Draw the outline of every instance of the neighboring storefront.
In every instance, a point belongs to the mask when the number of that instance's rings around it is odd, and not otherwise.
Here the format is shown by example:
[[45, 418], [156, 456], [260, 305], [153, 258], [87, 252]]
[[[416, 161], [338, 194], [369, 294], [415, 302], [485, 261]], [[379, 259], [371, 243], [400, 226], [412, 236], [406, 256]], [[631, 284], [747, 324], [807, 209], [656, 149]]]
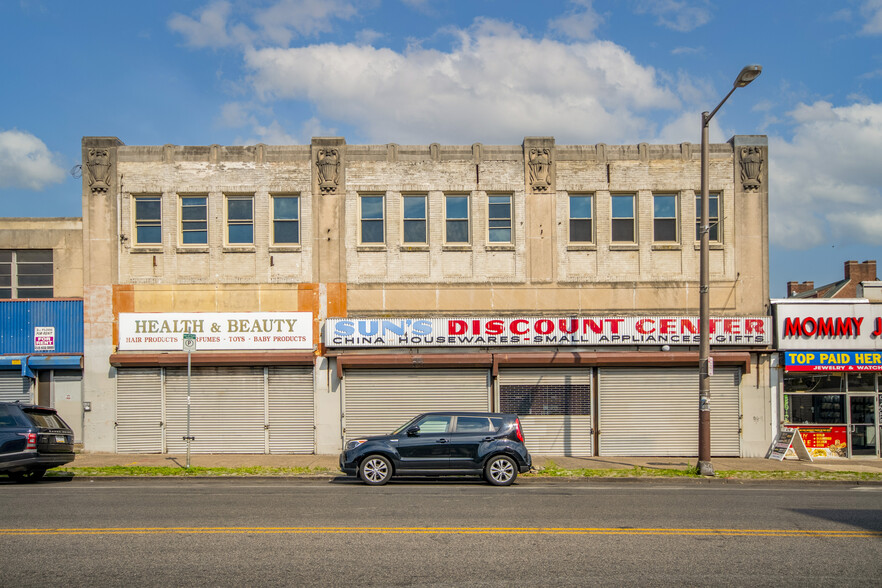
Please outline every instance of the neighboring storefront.
[[0, 401], [35, 403], [56, 408], [73, 429], [76, 441], [82, 441], [83, 303], [81, 299], [69, 300], [64, 299], [42, 300], [21, 299], [0, 301]]
[[[434, 410], [502, 411], [519, 414], [530, 450], [537, 455], [694, 455], [697, 451], [697, 368], [698, 318], [662, 316], [580, 317], [474, 317], [359, 319], [328, 319], [323, 339], [342, 382], [345, 437], [389, 432], [419, 412]], [[767, 317], [713, 317], [711, 324], [712, 346], [727, 348], [713, 351], [712, 402], [712, 454], [719, 456], [741, 456], [742, 391], [752, 388], [744, 376], [758, 365], [757, 355], [771, 343], [771, 319]]]
[[786, 427], [798, 428], [810, 453], [817, 457], [845, 457], [878, 456], [880, 451], [879, 429], [882, 394], [880, 388], [882, 369], [882, 305], [858, 300], [797, 301], [793, 300], [775, 301], [777, 347], [781, 352], [781, 424]]
[[[249, 313], [120, 313], [118, 352], [109, 358], [116, 371], [116, 452], [182, 453], [186, 451], [187, 407], [189, 401], [190, 417], [191, 451], [195, 453], [314, 453], [314, 363], [312, 314], [304, 312]], [[195, 351], [184, 352], [184, 334], [195, 336]]]

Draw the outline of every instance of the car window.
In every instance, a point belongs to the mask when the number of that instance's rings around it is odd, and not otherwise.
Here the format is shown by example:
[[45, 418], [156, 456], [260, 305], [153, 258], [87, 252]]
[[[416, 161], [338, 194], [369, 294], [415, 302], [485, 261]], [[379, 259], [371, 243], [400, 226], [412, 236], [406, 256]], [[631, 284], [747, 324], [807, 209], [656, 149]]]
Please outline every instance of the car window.
[[31, 411], [25, 411], [30, 420], [38, 427], [56, 429], [66, 429], [67, 427], [56, 414], [43, 412]]
[[20, 426], [17, 422], [13, 413], [11, 407], [0, 405], [0, 426], [5, 427], [15, 427]]
[[420, 428], [420, 434], [435, 433], [443, 433], [448, 432], [452, 416], [438, 415], [427, 415], [415, 424]]
[[498, 417], [490, 417], [493, 432], [497, 431], [502, 427], [503, 423], [503, 419]]
[[471, 417], [459, 416], [457, 419], [456, 428], [456, 432], [462, 433], [477, 432], [491, 432], [495, 430], [495, 428], [491, 428], [491, 420], [487, 417]]

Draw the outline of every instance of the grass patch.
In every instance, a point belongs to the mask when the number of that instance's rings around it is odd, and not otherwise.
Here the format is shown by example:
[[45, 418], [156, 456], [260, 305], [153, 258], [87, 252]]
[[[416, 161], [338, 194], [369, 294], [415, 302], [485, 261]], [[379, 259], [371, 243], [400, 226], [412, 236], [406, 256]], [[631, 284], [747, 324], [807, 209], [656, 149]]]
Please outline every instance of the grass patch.
[[[635, 466], [630, 468], [608, 469], [566, 469], [558, 466], [550, 460], [534, 473], [525, 474], [530, 477], [595, 478], [702, 478], [696, 465], [683, 469], [664, 469]], [[721, 479], [769, 480], [844, 481], [856, 482], [882, 481], [882, 473], [841, 471], [765, 471], [743, 470], [718, 470], [715, 477]]]
[[231, 468], [227, 467], [194, 467], [186, 468], [175, 466], [109, 466], [105, 467], [64, 467], [48, 470], [46, 476], [98, 476], [157, 477], [187, 477], [248, 476], [275, 476], [279, 477], [292, 476], [325, 475], [337, 472], [324, 467], [270, 467], [260, 466]]

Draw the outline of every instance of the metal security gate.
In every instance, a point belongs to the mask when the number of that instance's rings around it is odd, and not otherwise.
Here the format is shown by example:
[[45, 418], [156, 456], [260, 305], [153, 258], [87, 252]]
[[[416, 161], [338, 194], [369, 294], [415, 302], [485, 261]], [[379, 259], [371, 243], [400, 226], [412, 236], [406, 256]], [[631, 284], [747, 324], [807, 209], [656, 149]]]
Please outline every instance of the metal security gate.
[[20, 401], [23, 403], [31, 403], [30, 388], [31, 386], [29, 378], [21, 376], [19, 371], [12, 371], [10, 372], [0, 372], [0, 401], [11, 402]]
[[355, 369], [344, 371], [344, 437], [349, 438], [361, 436], [388, 434], [421, 412], [448, 410], [467, 411], [489, 411], [489, 371], [485, 369]]
[[501, 412], [513, 412], [518, 414], [524, 431], [526, 446], [533, 455], [592, 456], [591, 376], [591, 368], [514, 369], [500, 369], [498, 379]]
[[[191, 435], [195, 437], [190, 450], [195, 453], [314, 453], [314, 416], [313, 371], [311, 367], [198, 367], [191, 370]], [[186, 453], [187, 405], [187, 368], [169, 368], [119, 368], [117, 372], [117, 451], [123, 453]]]
[[313, 368], [309, 367], [267, 367], [269, 453], [315, 453], [314, 401]]
[[[599, 368], [598, 382], [599, 454], [603, 456], [696, 456], [698, 448], [698, 368], [648, 368]], [[711, 453], [715, 456], [740, 456], [740, 368], [717, 368], [711, 379]]]
[[[191, 370], [191, 435], [195, 438], [191, 446], [192, 453], [266, 453], [264, 367], [198, 367]], [[187, 429], [187, 368], [166, 368], [166, 412], [167, 416], [166, 445], [169, 453], [186, 453], [186, 443], [183, 439]]]
[[161, 368], [118, 368], [116, 377], [117, 389], [116, 416], [116, 451], [120, 453], [160, 453], [164, 452], [163, 441], [163, 425], [162, 372]]
[[0, 372], [0, 402], [14, 402], [17, 400], [23, 402], [31, 402], [31, 379], [23, 377], [20, 371], [16, 370], [9, 372]]

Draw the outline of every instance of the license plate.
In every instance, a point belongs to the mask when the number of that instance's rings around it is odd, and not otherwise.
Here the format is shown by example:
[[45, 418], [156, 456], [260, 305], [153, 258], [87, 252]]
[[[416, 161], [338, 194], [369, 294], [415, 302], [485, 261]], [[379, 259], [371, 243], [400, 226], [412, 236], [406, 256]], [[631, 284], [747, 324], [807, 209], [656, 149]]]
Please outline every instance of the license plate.
[[66, 436], [55, 436], [55, 442], [58, 443], [66, 443]]

